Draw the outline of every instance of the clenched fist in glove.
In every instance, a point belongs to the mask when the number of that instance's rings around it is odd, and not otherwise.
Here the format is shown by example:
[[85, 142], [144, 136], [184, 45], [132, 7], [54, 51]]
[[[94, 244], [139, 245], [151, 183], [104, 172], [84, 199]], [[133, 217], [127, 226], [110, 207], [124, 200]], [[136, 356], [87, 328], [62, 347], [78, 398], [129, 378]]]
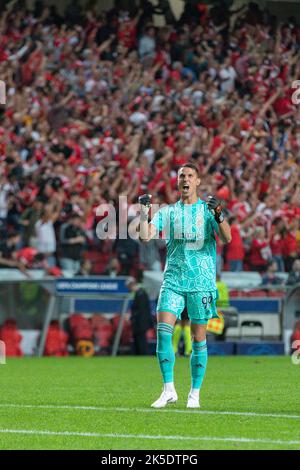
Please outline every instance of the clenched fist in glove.
[[146, 218], [148, 218], [148, 216], [151, 206], [151, 197], [153, 197], [149, 194], [144, 194], [138, 198], [138, 201], [140, 205], [140, 211], [141, 217]]
[[209, 195], [206, 201], [206, 202], [210, 211], [212, 212], [217, 223], [222, 223], [224, 220], [224, 216], [222, 212], [222, 207], [220, 199], [219, 201], [215, 196]]

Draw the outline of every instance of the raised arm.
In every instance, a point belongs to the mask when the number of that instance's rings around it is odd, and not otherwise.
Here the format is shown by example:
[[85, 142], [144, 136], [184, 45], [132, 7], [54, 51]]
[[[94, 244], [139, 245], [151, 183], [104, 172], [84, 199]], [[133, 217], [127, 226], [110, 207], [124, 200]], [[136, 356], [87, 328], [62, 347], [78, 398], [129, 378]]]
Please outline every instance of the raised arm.
[[225, 243], [230, 243], [232, 238], [231, 235], [231, 230], [229, 225], [227, 221], [226, 221], [222, 212], [222, 207], [220, 202], [216, 197], [212, 196], [208, 196], [207, 203], [209, 209], [213, 212], [214, 216], [215, 219], [218, 224], [219, 228], [219, 236], [222, 242]]
[[151, 195], [147, 194], [144, 195], [139, 197], [140, 209], [140, 231], [139, 238], [141, 242], [146, 243], [150, 241], [156, 234], [156, 229], [154, 225], [150, 223], [148, 223], [148, 219], [149, 213], [151, 206]]

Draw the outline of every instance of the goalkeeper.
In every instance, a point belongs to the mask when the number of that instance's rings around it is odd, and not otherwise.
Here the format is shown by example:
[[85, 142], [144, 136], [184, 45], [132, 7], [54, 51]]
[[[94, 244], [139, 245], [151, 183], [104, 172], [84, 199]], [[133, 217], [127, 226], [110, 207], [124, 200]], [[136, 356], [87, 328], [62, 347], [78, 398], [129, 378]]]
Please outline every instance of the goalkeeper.
[[220, 202], [213, 196], [209, 196], [206, 202], [198, 198], [197, 192], [201, 182], [198, 169], [193, 163], [188, 163], [179, 168], [177, 180], [181, 198], [174, 204], [165, 206], [156, 212], [149, 224], [148, 220], [151, 196], [145, 195], [139, 198], [141, 216], [140, 227], [140, 241], [147, 242], [164, 231], [167, 244], [167, 256], [163, 283], [161, 287], [157, 308], [157, 356], [163, 380], [163, 390], [159, 398], [151, 406], [155, 408], [163, 408], [169, 403], [175, 403], [178, 399], [174, 384], [173, 369], [174, 371], [175, 356], [172, 345], [172, 337], [175, 323], [186, 305], [191, 323], [192, 345], [192, 353], [190, 359], [191, 381], [191, 388], [188, 397], [187, 408], [200, 408], [199, 394], [206, 370], [207, 360], [206, 331], [207, 323], [210, 318], [217, 317], [216, 302], [217, 297], [216, 282], [216, 250], [215, 231], [224, 243], [231, 242], [231, 233], [229, 225], [224, 218]]

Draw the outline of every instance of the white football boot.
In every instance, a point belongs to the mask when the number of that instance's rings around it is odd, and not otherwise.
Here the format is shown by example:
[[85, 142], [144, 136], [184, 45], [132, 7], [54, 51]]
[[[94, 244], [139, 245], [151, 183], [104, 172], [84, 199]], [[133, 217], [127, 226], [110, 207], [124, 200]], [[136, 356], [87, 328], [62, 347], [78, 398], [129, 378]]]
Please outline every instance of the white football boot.
[[171, 389], [165, 388], [164, 389], [159, 398], [153, 403], [152, 403], [151, 407], [156, 408], [163, 408], [169, 404], [172, 403], [176, 403], [178, 399], [178, 397], [175, 388]]
[[199, 390], [192, 389], [188, 395], [187, 408], [200, 408], [199, 391]]

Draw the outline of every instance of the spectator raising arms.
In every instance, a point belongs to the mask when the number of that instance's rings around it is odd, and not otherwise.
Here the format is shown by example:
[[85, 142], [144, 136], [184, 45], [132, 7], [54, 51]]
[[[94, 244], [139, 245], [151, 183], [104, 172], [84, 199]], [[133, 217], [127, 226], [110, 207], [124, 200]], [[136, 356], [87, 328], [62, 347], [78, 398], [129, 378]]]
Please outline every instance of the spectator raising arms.
[[56, 265], [56, 261], [55, 257], [56, 251], [56, 236], [54, 228], [54, 224], [57, 220], [59, 216], [61, 208], [61, 203], [57, 203], [53, 204], [50, 203], [45, 206], [40, 219], [36, 222], [35, 226], [36, 236], [36, 247], [39, 253], [43, 254], [49, 267], [52, 267]]

